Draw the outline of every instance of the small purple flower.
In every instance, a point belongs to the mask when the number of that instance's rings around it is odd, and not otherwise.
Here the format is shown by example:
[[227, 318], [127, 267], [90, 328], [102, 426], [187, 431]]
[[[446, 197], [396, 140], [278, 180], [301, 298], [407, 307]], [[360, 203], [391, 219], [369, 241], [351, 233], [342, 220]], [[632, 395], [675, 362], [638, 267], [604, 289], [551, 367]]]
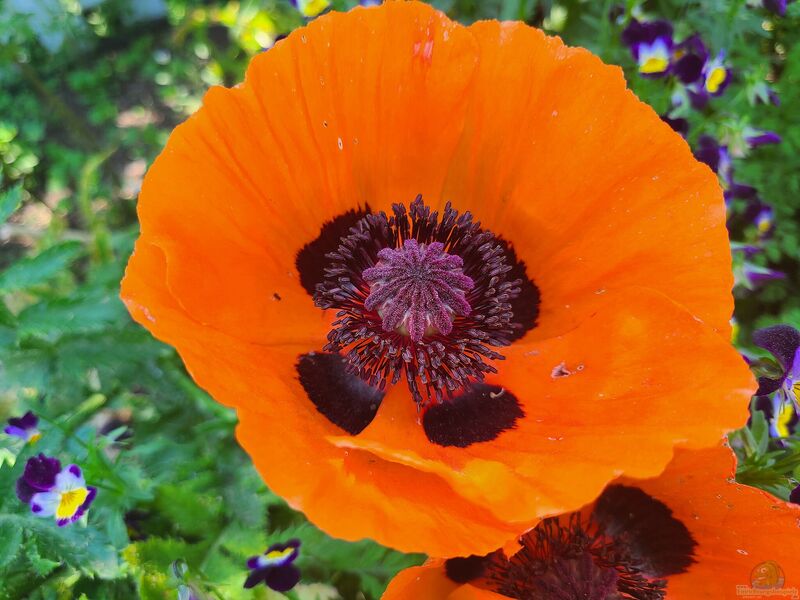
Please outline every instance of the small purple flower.
[[[691, 103], [694, 108], [700, 110], [704, 108], [711, 97], [721, 96], [732, 80], [732, 71], [725, 63], [725, 51], [723, 50], [714, 57], [707, 56], [701, 70], [699, 79], [686, 85], [686, 89]], [[688, 73], [685, 77], [689, 77]]]
[[22, 417], [16, 418], [9, 418], [8, 425], [4, 430], [6, 434], [17, 437], [28, 443], [34, 443], [41, 438], [41, 434], [37, 427], [38, 425], [38, 419], [32, 411], [28, 411]]
[[698, 145], [694, 152], [695, 158], [707, 165], [718, 174], [724, 193], [725, 203], [729, 203], [734, 198], [753, 200], [757, 195], [757, 190], [750, 185], [739, 183], [734, 180], [734, 169], [727, 146], [720, 145], [718, 141], [709, 135], [702, 135], [698, 140]]
[[751, 258], [762, 252], [762, 248], [752, 244], [746, 244], [738, 242], [731, 242], [730, 245], [733, 253], [741, 253], [746, 258]]
[[382, 0], [359, 0], [359, 4], [362, 6], [367, 7], [378, 6], [381, 4]]
[[769, 236], [773, 229], [774, 225], [774, 211], [772, 207], [763, 203], [761, 208], [756, 215], [754, 222], [760, 239], [763, 239]]
[[716, 57], [706, 61], [702, 71], [704, 91], [713, 96], [717, 96], [721, 95], [729, 84], [731, 79], [731, 70], [724, 64], [725, 56], [725, 50], [718, 52]]
[[775, 106], [780, 106], [780, 99], [775, 91], [771, 88], [767, 82], [761, 81], [750, 87], [750, 99], [753, 104], [771, 104]]
[[787, 278], [785, 273], [746, 261], [744, 261], [738, 269], [734, 268], [735, 281], [737, 286], [741, 286], [749, 290], [754, 290], [771, 281], [780, 280]]
[[678, 79], [684, 84], [691, 84], [696, 82], [701, 78], [705, 64], [708, 58], [708, 50], [698, 34], [694, 34], [676, 46], [673, 56], [674, 63], [672, 71]]
[[770, 436], [775, 439], [781, 439], [789, 437], [797, 431], [797, 426], [800, 418], [794, 404], [790, 401], [786, 401], [778, 392], [768, 396], [757, 397], [754, 408], [762, 412], [768, 423]]
[[680, 134], [684, 138], [688, 135], [689, 129], [689, 123], [687, 119], [680, 117], [675, 118], [671, 117], [667, 114], [660, 116], [661, 120], [668, 124], [674, 131]]
[[285, 543], [280, 543], [270, 546], [264, 554], [248, 558], [247, 565], [251, 571], [244, 584], [244, 588], [252, 588], [262, 582], [271, 589], [278, 592], [286, 592], [295, 586], [300, 580], [300, 570], [292, 564], [299, 555], [300, 540], [292, 539]]
[[751, 128], [747, 128], [744, 133], [745, 141], [750, 148], [754, 148], [759, 146], [773, 144], [778, 144], [782, 141], [780, 135], [773, 131], [761, 130], [756, 130]]
[[789, 498], [789, 502], [796, 504], [800, 504], [800, 485], [797, 485], [790, 493]]
[[722, 171], [727, 171], [730, 167], [730, 159], [726, 146], [721, 146], [716, 139], [708, 135], [701, 135], [698, 140], [697, 147], [694, 152], [695, 158], [709, 166], [714, 171], [719, 174]]
[[189, 586], [182, 584], [178, 586], [178, 593], [177, 600], [200, 600], [194, 589]]
[[622, 33], [622, 42], [630, 48], [633, 58], [637, 61], [639, 73], [646, 77], [663, 77], [669, 72], [673, 47], [673, 27], [668, 21], [662, 20], [643, 22], [633, 19]]
[[57, 459], [40, 454], [28, 459], [22, 477], [17, 481], [16, 490], [20, 500], [29, 504], [32, 512], [39, 517], [55, 517], [58, 526], [64, 526], [77, 520], [86, 512], [96, 496], [96, 488], [86, 485], [80, 468], [76, 465], [72, 464], [63, 469]]
[[764, 412], [770, 423], [770, 430], [773, 437], [781, 438], [790, 436], [797, 428], [800, 396], [800, 332], [793, 327], [786, 325], [777, 325], [755, 331], [753, 335], [753, 343], [769, 352], [777, 359], [782, 373], [777, 377], [758, 377], [759, 388], [756, 393], [756, 408]]
[[794, 0], [763, 0], [762, 4], [765, 9], [779, 16], [784, 16], [786, 12], [787, 5]]

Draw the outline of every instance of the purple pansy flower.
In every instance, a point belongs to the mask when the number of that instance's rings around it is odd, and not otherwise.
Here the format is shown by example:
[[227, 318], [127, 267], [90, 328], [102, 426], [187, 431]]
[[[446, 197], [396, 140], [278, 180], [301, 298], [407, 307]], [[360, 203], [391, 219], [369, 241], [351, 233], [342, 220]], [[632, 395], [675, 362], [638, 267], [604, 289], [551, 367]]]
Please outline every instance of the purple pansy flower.
[[738, 242], [731, 242], [730, 244], [732, 252], [737, 253], [742, 253], [745, 258], [750, 258], [758, 254], [762, 251], [761, 247], [751, 244], [746, 244]]
[[784, 16], [786, 12], [787, 6], [794, 0], [763, 0], [762, 4], [764, 8], [775, 14], [779, 16]]
[[22, 417], [16, 418], [9, 418], [8, 425], [4, 430], [6, 434], [17, 437], [28, 443], [34, 443], [42, 436], [38, 429], [38, 419], [32, 411], [28, 411]]
[[800, 485], [797, 485], [790, 493], [789, 498], [789, 502], [796, 504], [800, 504]]
[[725, 64], [725, 51], [722, 50], [712, 59], [706, 61], [702, 71], [702, 80], [703, 90], [712, 96], [717, 96], [721, 95], [729, 84], [731, 79], [731, 71]]
[[697, 82], [701, 78], [705, 64], [708, 58], [708, 50], [698, 34], [694, 34], [676, 46], [673, 55], [674, 62], [672, 71], [678, 79], [684, 84], [691, 84]]
[[280, 543], [270, 546], [264, 554], [248, 558], [247, 565], [251, 571], [244, 584], [244, 588], [252, 588], [262, 582], [274, 591], [285, 592], [294, 587], [300, 580], [300, 570], [292, 564], [299, 555], [300, 540], [292, 539], [285, 543]]
[[777, 377], [758, 377], [759, 386], [757, 392], [756, 408], [764, 413], [770, 424], [771, 436], [778, 438], [787, 437], [795, 432], [798, 421], [798, 403], [800, 399], [800, 332], [793, 327], [786, 325], [777, 325], [755, 331], [753, 335], [754, 344], [770, 352], [777, 359], [782, 373]]
[[774, 211], [772, 207], [763, 203], [754, 220], [754, 221], [758, 234], [759, 238], [763, 239], [769, 236], [773, 229], [774, 225]]
[[87, 486], [80, 468], [72, 463], [63, 469], [57, 459], [40, 454], [28, 459], [22, 477], [17, 481], [16, 490], [20, 500], [29, 504], [32, 512], [39, 517], [54, 517], [59, 526], [64, 526], [77, 520], [86, 512], [96, 496], [97, 490], [91, 486]]
[[661, 120], [668, 124], [673, 130], [685, 138], [688, 134], [689, 130], [689, 123], [687, 119], [680, 117], [672, 117], [667, 114], [660, 115]]
[[670, 68], [673, 46], [673, 27], [668, 21], [662, 20], [643, 22], [633, 19], [622, 33], [622, 41], [630, 48], [633, 58], [637, 61], [639, 73], [647, 77], [661, 77], [667, 74]]
[[367, 7], [378, 6], [381, 4], [382, 0], [359, 0], [359, 4], [362, 6]]
[[745, 261], [743, 261], [738, 267], [734, 266], [735, 285], [744, 287], [749, 290], [754, 290], [771, 281], [786, 279], [786, 274], [780, 271]]
[[718, 174], [724, 193], [724, 198], [728, 204], [733, 198], [750, 199], [755, 199], [757, 191], [754, 187], [736, 182], [734, 178], [734, 171], [730, 155], [727, 146], [720, 145], [716, 139], [707, 135], [702, 135], [698, 140], [698, 145], [694, 152], [695, 158], [707, 165]]
[[777, 144], [781, 142], [781, 137], [776, 132], [764, 130], [758, 130], [751, 128], [746, 128], [744, 132], [744, 137], [745, 141], [750, 148], [754, 148], [759, 146], [771, 144]]
[[754, 408], [762, 412], [769, 426], [770, 437], [777, 439], [781, 439], [786, 438], [794, 434], [797, 430], [797, 425], [800, 420], [797, 410], [794, 404], [785, 400], [780, 394], [776, 393], [769, 396], [756, 397]]
[[711, 97], [719, 96], [723, 93], [730, 83], [732, 79], [732, 71], [725, 63], [725, 50], [719, 52], [716, 56], [712, 58], [708, 56], [705, 61], [701, 70], [700, 78], [695, 82], [687, 84], [686, 88], [691, 103], [693, 107], [699, 110], [705, 107]]

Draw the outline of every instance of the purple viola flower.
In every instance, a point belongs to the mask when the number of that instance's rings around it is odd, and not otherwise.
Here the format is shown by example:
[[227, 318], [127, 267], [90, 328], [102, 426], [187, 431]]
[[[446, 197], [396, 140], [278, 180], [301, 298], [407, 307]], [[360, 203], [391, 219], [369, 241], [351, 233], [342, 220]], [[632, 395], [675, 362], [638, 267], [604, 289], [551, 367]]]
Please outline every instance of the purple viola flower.
[[789, 498], [789, 502], [796, 504], [800, 504], [800, 485], [797, 485], [790, 493]]
[[698, 140], [697, 147], [694, 152], [695, 158], [704, 163], [717, 173], [730, 169], [730, 159], [726, 146], [721, 146], [716, 139], [708, 135], [701, 135]]
[[770, 436], [775, 439], [781, 439], [789, 437], [797, 431], [797, 426], [800, 419], [795, 405], [791, 402], [785, 400], [778, 392], [771, 395], [756, 398], [754, 406], [755, 410], [761, 411], [768, 423]]
[[702, 70], [703, 86], [703, 90], [712, 96], [717, 96], [721, 95], [729, 84], [731, 79], [731, 71], [725, 64], [725, 50], [718, 53], [713, 59], [707, 60]]
[[745, 261], [738, 268], [734, 268], [735, 284], [743, 287], [749, 290], [754, 290], [771, 281], [781, 280], [786, 278], [786, 274], [780, 271]]
[[770, 86], [766, 81], [761, 81], [749, 86], [749, 99], [754, 104], [771, 104], [775, 106], [780, 106], [780, 99], [775, 91]]
[[687, 119], [680, 117], [672, 117], [667, 114], [660, 116], [661, 120], [668, 124], [674, 131], [680, 134], [684, 138], [688, 135], [689, 129], [689, 123]]
[[757, 330], [753, 334], [753, 344], [767, 351], [775, 357], [781, 369], [780, 375], [772, 378], [762, 377], [758, 379], [759, 387], [756, 393], [757, 396], [768, 395], [776, 391], [782, 391], [785, 397], [796, 405], [800, 399], [800, 331], [790, 325], [777, 325]]
[[295, 586], [300, 580], [300, 570], [292, 564], [299, 555], [300, 540], [292, 539], [285, 543], [278, 543], [269, 547], [264, 554], [248, 558], [247, 565], [251, 571], [244, 584], [244, 588], [252, 588], [262, 582], [271, 589], [278, 592], [286, 592]]
[[20, 500], [30, 505], [32, 513], [41, 517], [54, 517], [60, 527], [76, 521], [86, 512], [96, 496], [97, 490], [91, 486], [87, 486], [80, 468], [76, 465], [72, 464], [63, 469], [57, 459], [40, 454], [27, 460], [23, 475], [17, 482], [16, 491]]
[[787, 5], [791, 3], [794, 0], [763, 0], [762, 4], [765, 9], [779, 16], [785, 16]]
[[695, 158], [707, 165], [718, 174], [724, 193], [725, 203], [729, 203], [734, 198], [753, 200], [757, 195], [757, 190], [749, 185], [734, 181], [734, 169], [727, 146], [721, 145], [713, 136], [703, 135], [698, 140], [698, 145], [694, 152]]
[[708, 50], [698, 34], [694, 34], [676, 46], [673, 55], [673, 67], [672, 71], [678, 79], [684, 84], [691, 84], [697, 82], [701, 78], [705, 64], [708, 58]]
[[751, 258], [761, 252], [762, 248], [758, 246], [751, 244], [746, 244], [738, 242], [731, 242], [730, 245], [733, 253], [741, 253], [746, 258]]
[[777, 144], [781, 142], [781, 137], [776, 132], [764, 130], [758, 130], [750, 128], [746, 128], [744, 132], [744, 137], [745, 141], [750, 148], [754, 148], [759, 146], [773, 144]]
[[800, 332], [793, 327], [786, 325], [777, 325], [755, 331], [753, 335], [753, 341], [755, 345], [768, 351], [776, 358], [780, 368], [780, 374], [775, 377], [759, 377], [758, 382], [759, 386], [756, 395], [756, 408], [764, 413], [770, 424], [770, 431], [773, 437], [780, 438], [787, 437], [796, 431], [798, 422], [798, 413], [800, 397]]
[[673, 47], [673, 27], [668, 21], [662, 20], [643, 22], [633, 19], [622, 33], [622, 42], [629, 47], [633, 57], [637, 62], [639, 73], [647, 77], [663, 77], [669, 72]]
[[50, 490], [55, 484], [55, 479], [61, 469], [61, 464], [57, 459], [46, 456], [40, 453], [39, 455], [29, 458], [27, 462], [22, 476], [17, 480], [16, 487], [16, 492], [19, 499], [25, 503], [29, 503], [36, 493]]
[[774, 211], [772, 207], [763, 203], [761, 208], [756, 215], [754, 221], [758, 234], [759, 238], [763, 239], [769, 236], [773, 229], [774, 225]]
[[41, 438], [41, 434], [38, 428], [38, 419], [32, 411], [28, 411], [22, 417], [9, 419], [4, 431], [8, 435], [20, 438], [27, 443], [34, 443]]
[[707, 57], [702, 67], [700, 77], [697, 81], [687, 84], [686, 89], [691, 103], [694, 108], [700, 110], [704, 108], [711, 97], [720, 96], [725, 90], [732, 80], [732, 71], [725, 63], [725, 51], [721, 51], [714, 57]]
[[382, 0], [359, 0], [359, 5], [366, 7], [378, 6], [381, 4]]

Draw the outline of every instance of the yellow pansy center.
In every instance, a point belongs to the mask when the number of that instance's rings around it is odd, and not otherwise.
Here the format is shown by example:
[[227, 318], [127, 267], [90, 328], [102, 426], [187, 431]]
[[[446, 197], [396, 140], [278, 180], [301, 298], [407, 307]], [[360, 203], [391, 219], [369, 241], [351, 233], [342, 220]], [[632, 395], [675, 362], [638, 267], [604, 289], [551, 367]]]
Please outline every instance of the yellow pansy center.
[[651, 56], [642, 63], [639, 68], [639, 72], [646, 74], [659, 73], [665, 71], [669, 64], [668, 58], [657, 56]]
[[89, 493], [87, 488], [82, 487], [63, 492], [60, 496], [59, 504], [56, 510], [56, 517], [59, 519], [64, 519], [72, 517], [76, 513], [78, 509], [85, 501]]
[[310, 17], [314, 17], [318, 15], [330, 5], [329, 0], [307, 0], [305, 1], [301, 0], [297, 3], [304, 16]]
[[716, 67], [709, 74], [706, 81], [706, 89], [711, 93], [716, 93], [724, 82], [727, 76], [725, 68], [721, 67]]
[[294, 547], [290, 547], [283, 550], [275, 550], [268, 552], [265, 556], [266, 559], [271, 562], [275, 562], [287, 557], [294, 552]]

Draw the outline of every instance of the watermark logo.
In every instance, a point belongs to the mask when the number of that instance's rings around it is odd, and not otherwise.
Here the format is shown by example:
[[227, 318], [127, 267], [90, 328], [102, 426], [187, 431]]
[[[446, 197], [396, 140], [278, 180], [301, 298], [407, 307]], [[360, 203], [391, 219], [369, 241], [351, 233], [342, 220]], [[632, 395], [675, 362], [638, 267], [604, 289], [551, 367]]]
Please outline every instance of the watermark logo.
[[750, 576], [750, 585], [736, 585], [736, 595], [741, 597], [758, 598], [781, 597], [796, 600], [800, 600], [800, 591], [797, 587], [788, 588], [784, 587], [785, 579], [785, 575], [783, 570], [779, 564], [774, 561], [765, 561], [755, 566], [752, 570]]

